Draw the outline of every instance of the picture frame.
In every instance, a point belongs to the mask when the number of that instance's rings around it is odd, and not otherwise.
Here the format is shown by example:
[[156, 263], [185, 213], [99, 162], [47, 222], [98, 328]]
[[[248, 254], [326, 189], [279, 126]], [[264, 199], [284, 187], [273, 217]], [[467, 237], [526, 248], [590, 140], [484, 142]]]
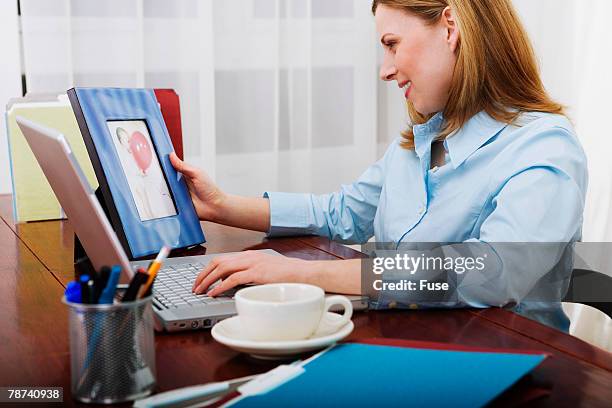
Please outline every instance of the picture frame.
[[169, 159], [169, 154], [174, 151], [154, 90], [135, 88], [76, 88], [66, 91], [74, 112], [99, 184], [99, 196], [122, 245], [131, 260], [157, 254], [161, 247], [166, 245], [174, 249], [191, 247], [206, 241], [183, 176], [174, 169]]

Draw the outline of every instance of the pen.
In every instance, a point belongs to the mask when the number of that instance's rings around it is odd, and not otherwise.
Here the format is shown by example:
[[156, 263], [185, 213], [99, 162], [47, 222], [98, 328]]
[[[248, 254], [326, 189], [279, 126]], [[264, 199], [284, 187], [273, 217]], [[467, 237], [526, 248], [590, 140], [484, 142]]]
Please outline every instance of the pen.
[[132, 279], [127, 290], [126, 291], [122, 299], [122, 302], [134, 301], [137, 297], [139, 290], [143, 284], [148, 280], [148, 276], [145, 272], [144, 268], [139, 268], [137, 272]]
[[191, 386], [169, 391], [163, 392], [150, 397], [134, 401], [134, 408], [158, 408], [176, 406], [206, 406], [205, 402], [212, 404], [212, 399], [222, 397], [235, 390], [240, 386], [260, 376], [258, 374], [227, 381], [210, 383], [201, 385]]
[[86, 288], [87, 292], [88, 302], [84, 302], [84, 303], [95, 304], [97, 303], [95, 282], [92, 278], [87, 281], [87, 285]]
[[100, 303], [99, 300], [101, 294], [107, 285], [110, 274], [110, 269], [108, 266], [104, 266], [100, 269], [99, 273], [95, 275], [94, 279], [95, 283], [95, 287], [96, 303]]
[[138, 294], [138, 298], [141, 298], [149, 294], [152, 287], [153, 282], [163, 262], [167, 257], [170, 251], [170, 248], [166, 246], [163, 246], [154, 261], [151, 263], [147, 272], [148, 278], [145, 284], [141, 288]]
[[65, 293], [65, 297], [68, 302], [75, 303], [81, 303], [82, 299], [81, 289], [81, 285], [79, 282], [73, 281], [69, 282], [66, 288]]
[[80, 276], [79, 280], [81, 291], [81, 303], [86, 304], [92, 303], [91, 302], [91, 298], [89, 295], [88, 283], [90, 279], [89, 275], [85, 274]]
[[112, 304], [113, 302], [117, 284], [119, 280], [121, 272], [120, 266], [116, 265], [112, 269], [108, 269], [109, 271], [109, 277], [106, 279], [108, 280], [100, 296], [98, 303], [103, 304]]

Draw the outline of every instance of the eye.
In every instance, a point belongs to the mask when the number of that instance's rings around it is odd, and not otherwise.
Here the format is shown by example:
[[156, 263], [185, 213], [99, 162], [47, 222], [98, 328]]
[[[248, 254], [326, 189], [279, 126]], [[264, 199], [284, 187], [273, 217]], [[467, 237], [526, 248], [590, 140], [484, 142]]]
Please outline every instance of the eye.
[[389, 50], [393, 51], [395, 47], [396, 43], [395, 41], [389, 41], [385, 43], [385, 45]]

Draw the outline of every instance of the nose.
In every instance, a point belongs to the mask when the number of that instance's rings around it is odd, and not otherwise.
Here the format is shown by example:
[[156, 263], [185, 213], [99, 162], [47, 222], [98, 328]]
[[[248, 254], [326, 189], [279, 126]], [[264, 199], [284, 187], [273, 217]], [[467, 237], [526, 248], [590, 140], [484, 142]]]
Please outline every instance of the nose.
[[397, 70], [394, 65], [394, 64], [389, 63], [388, 61], [384, 61], [380, 69], [379, 75], [380, 75], [381, 80], [386, 81], [392, 81], [397, 73]]

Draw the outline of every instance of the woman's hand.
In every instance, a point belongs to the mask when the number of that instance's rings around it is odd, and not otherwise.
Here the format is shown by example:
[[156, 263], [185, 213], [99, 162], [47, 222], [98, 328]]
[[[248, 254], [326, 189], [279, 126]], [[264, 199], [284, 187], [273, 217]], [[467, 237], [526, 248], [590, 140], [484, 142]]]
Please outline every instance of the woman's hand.
[[270, 209], [268, 199], [252, 197], [244, 197], [228, 194], [219, 189], [209, 176], [201, 170], [182, 161], [172, 152], [170, 156], [170, 160], [175, 169], [184, 175], [197, 214], [199, 219], [236, 227], [266, 232], [270, 229]]
[[207, 220], [214, 221], [216, 217], [219, 208], [221, 208], [225, 195], [215, 184], [207, 174], [201, 170], [182, 161], [173, 151], [170, 155], [170, 161], [176, 170], [184, 175], [186, 183], [190, 192], [192, 200], [198, 216], [201, 220]]
[[[282, 256], [272, 255], [258, 251], [246, 251], [240, 253], [216, 257], [207, 266], [197, 277], [193, 286], [194, 293], [201, 294], [208, 290], [207, 296], [216, 296], [236, 286], [246, 284], [283, 283], [300, 282], [305, 283], [306, 272], [308, 265], [308, 261]], [[209, 290], [209, 286], [222, 278], [221, 283]]]

